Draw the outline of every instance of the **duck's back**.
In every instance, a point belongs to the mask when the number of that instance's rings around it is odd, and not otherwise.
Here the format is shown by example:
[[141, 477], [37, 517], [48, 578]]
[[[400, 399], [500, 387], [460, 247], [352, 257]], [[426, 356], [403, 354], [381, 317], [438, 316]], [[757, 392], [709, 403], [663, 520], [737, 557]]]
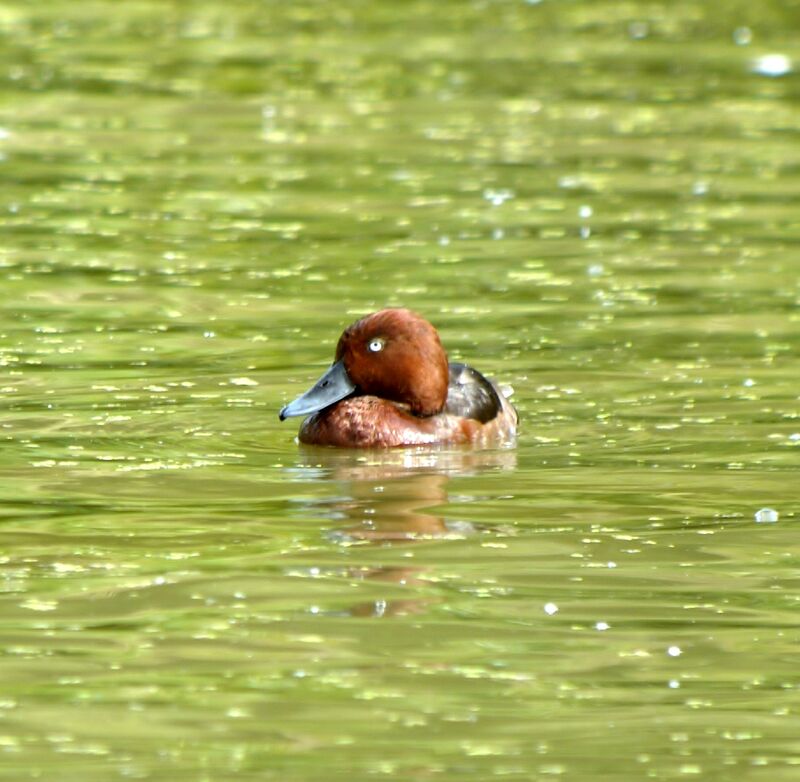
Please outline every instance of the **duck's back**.
[[449, 383], [447, 399], [444, 412], [451, 415], [476, 420], [485, 423], [495, 418], [503, 408], [499, 392], [492, 383], [478, 371], [464, 363], [450, 362], [449, 367]]

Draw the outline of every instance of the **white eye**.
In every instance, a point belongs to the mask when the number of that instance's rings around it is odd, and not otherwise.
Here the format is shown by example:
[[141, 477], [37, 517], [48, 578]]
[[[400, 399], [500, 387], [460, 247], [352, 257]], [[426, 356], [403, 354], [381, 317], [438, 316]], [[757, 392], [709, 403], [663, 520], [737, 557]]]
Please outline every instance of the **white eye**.
[[384, 348], [385, 343], [383, 339], [379, 338], [374, 338], [369, 342], [367, 347], [369, 351], [374, 353], [379, 352]]

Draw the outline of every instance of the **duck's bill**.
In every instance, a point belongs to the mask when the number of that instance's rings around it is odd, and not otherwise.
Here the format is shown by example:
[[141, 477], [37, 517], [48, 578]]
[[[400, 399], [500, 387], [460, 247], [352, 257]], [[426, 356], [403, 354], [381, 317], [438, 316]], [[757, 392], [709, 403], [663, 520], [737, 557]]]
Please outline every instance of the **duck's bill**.
[[311, 389], [284, 407], [279, 414], [280, 420], [296, 416], [307, 415], [319, 411], [352, 394], [356, 387], [352, 382], [341, 361], [337, 361], [330, 368], [316, 383]]

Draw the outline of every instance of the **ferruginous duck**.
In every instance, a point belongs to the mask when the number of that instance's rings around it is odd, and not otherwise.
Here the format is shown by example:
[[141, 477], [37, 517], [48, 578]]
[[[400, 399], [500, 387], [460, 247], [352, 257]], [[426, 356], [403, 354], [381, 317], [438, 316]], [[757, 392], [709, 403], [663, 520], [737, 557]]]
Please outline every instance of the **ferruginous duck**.
[[308, 416], [300, 426], [299, 440], [305, 444], [345, 447], [387, 447], [447, 444], [472, 444], [485, 447], [513, 442], [519, 416], [502, 390], [476, 370], [462, 363], [449, 362], [436, 329], [421, 316], [407, 309], [385, 309], [366, 316], [345, 329], [337, 344], [334, 363], [308, 391], [284, 407], [279, 414], [281, 420], [294, 416]]

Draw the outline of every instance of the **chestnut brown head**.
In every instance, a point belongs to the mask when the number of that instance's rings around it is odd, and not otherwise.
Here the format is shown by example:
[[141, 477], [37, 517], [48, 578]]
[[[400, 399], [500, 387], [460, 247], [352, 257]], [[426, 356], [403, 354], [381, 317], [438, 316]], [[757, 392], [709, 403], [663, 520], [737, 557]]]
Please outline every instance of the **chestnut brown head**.
[[359, 393], [376, 396], [407, 405], [412, 413], [421, 416], [434, 415], [442, 410], [447, 399], [448, 381], [448, 360], [435, 328], [421, 316], [407, 309], [385, 309], [367, 316], [348, 327], [341, 336], [336, 349], [336, 362], [341, 361], [346, 371]]
[[293, 416], [306, 415], [325, 409], [350, 395], [371, 395], [406, 405], [412, 414], [428, 417], [441, 411], [447, 400], [449, 378], [448, 359], [434, 327], [418, 314], [406, 309], [385, 309], [362, 318], [344, 331], [337, 345], [334, 363], [311, 389], [280, 410], [280, 420]]

